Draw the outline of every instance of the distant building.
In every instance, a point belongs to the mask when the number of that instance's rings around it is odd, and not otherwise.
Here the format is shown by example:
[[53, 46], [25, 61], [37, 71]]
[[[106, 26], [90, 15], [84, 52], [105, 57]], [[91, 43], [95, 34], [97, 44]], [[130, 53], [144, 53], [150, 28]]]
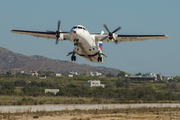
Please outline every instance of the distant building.
[[173, 77], [164, 77], [164, 81], [168, 81], [169, 79], [173, 79]]
[[[133, 80], [147, 80], [145, 81], [153, 80], [158, 80], [157, 77], [157, 75], [153, 73], [147, 73], [145, 74], [141, 75], [143, 76], [139, 75], [125, 75], [126, 78], [129, 78]], [[160, 77], [159, 80], [161, 79]], [[152, 82], [153, 81], [151, 81], [151, 82]]]
[[75, 75], [79, 75], [75, 70], [74, 72], [70, 72], [70, 74]]
[[101, 76], [102, 74], [103, 73], [95, 72], [94, 75], [97, 76]]
[[86, 82], [88, 83], [83, 86], [87, 87], [91, 87], [98, 86], [102, 86], [104, 88], [105, 85], [104, 84], [100, 84], [100, 81], [98, 80], [92, 80], [94, 81], [90, 80]]
[[32, 71], [32, 74], [30, 75], [34, 76], [38, 76], [38, 72], [36, 71]]
[[163, 80], [163, 78], [161, 74], [157, 75], [157, 80]]
[[86, 76], [94, 76], [93, 72], [86, 72]]
[[145, 75], [144, 73], [142, 77], [150, 78], [154, 78], [154, 80], [157, 80], [157, 75], [153, 73], [146, 73]]
[[17, 74], [22, 74], [26, 72], [23, 71], [18, 71]]
[[55, 94], [60, 91], [58, 90], [60, 89], [45, 89], [45, 93], [46, 93], [50, 92]]
[[94, 72], [86, 72], [86, 76], [98, 76], [102, 75], [102, 73], [96, 72], [92, 73]]
[[46, 79], [48, 77], [45, 76], [43, 77], [38, 77], [41, 79]]
[[62, 76], [61, 73], [55, 73], [50, 76], [57, 77], [61, 77]]
[[68, 77], [73, 77], [73, 75], [68, 75]]

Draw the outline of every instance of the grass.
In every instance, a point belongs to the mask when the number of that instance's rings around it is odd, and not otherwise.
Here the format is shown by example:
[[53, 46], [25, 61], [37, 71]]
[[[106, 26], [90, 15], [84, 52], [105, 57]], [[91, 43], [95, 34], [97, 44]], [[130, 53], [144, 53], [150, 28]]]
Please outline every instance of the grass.
[[0, 96], [0, 105], [33, 105], [50, 104], [115, 104], [132, 103], [179, 103], [180, 101], [171, 101], [167, 100], [161, 101], [134, 101], [136, 100], [120, 101], [118, 100], [113, 98], [111, 99], [97, 98], [99, 99], [92, 98], [78, 97], [74, 97], [56, 96], [41, 96], [37, 97], [21, 96]]

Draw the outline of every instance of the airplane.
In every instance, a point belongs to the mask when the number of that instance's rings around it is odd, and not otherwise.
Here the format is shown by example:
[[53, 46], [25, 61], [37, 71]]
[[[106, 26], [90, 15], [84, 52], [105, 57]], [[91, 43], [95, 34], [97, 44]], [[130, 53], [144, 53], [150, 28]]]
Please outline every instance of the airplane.
[[39, 37], [50, 39], [56, 39], [55, 45], [56, 44], [58, 44], [58, 41], [69, 40], [74, 43], [75, 48], [74, 48], [72, 52], [69, 52], [67, 56], [71, 55], [71, 61], [76, 61], [76, 57], [75, 54], [79, 55], [79, 56], [83, 57], [87, 60], [91, 62], [99, 63], [103, 63], [103, 56], [107, 57], [102, 53], [102, 51], [103, 42], [112, 42], [116, 44], [120, 43], [121, 42], [143, 41], [151, 39], [164, 39], [168, 38], [168, 35], [117, 35], [114, 33], [121, 29], [121, 26], [116, 29], [112, 32], [111, 33], [105, 23], [103, 25], [109, 34], [104, 34], [104, 30], [100, 33], [89, 33], [89, 32], [84, 26], [80, 25], [76, 25], [69, 31], [71, 32], [64, 32], [60, 31], [60, 26], [61, 20], [58, 20], [58, 22], [57, 31], [47, 31], [43, 32], [37, 31], [15, 30], [11, 30], [12, 33], [22, 34], [29, 35], [33, 36], [38, 38]]

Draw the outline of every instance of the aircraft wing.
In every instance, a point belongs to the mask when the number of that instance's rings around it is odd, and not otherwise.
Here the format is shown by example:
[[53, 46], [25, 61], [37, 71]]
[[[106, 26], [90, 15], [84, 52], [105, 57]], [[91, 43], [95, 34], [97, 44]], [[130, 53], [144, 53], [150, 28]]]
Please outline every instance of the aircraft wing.
[[[166, 35], [116, 35], [116, 38], [117, 42], [120, 42], [118, 43], [122, 42], [126, 42], [139, 41], [143, 41], [151, 39], [166, 39], [169, 37]], [[94, 35], [96, 40], [96, 41], [100, 41], [107, 36], [108, 36], [108, 34], [106, 35], [102, 34], [104, 35], [98, 34], [92, 34], [90, 35]], [[116, 42], [113, 40], [109, 40], [108, 38], [110, 37], [108, 37], [102, 41], [105, 42]]]
[[[11, 30], [12, 33], [22, 34], [29, 35], [36, 37], [40, 37], [50, 39], [56, 39], [56, 32], [50, 31], [41, 32], [39, 31], [33, 31], [19, 30]], [[70, 36], [69, 32], [62, 32], [61, 31], [60, 36], [62, 39], [63, 40], [70, 40]]]

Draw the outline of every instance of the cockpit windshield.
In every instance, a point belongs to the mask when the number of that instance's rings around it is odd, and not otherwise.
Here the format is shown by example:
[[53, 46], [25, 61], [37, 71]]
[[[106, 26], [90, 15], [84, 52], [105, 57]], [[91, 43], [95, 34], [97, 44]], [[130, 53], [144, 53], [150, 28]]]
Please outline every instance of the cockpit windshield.
[[86, 28], [83, 27], [83, 29], [87, 31]]
[[83, 27], [79, 26], [76, 26], [71, 29], [82, 29], [87, 31], [87, 29]]
[[78, 27], [76, 26], [71, 29], [76, 29]]
[[82, 29], [82, 27], [77, 27], [80, 29]]

